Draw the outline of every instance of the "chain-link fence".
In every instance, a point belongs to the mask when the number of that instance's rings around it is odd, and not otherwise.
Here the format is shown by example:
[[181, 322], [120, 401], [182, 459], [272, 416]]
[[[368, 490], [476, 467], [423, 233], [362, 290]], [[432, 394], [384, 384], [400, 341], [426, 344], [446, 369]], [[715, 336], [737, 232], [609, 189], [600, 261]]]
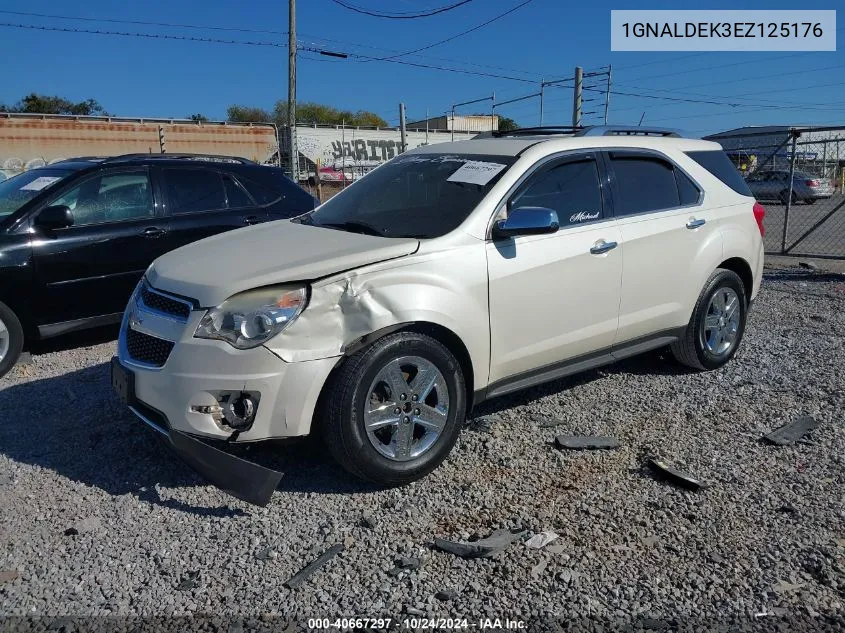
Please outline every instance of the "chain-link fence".
[[770, 128], [738, 130], [708, 137], [720, 143], [742, 173], [754, 195], [766, 208], [766, 253], [824, 258], [845, 258], [845, 126], [839, 127]]

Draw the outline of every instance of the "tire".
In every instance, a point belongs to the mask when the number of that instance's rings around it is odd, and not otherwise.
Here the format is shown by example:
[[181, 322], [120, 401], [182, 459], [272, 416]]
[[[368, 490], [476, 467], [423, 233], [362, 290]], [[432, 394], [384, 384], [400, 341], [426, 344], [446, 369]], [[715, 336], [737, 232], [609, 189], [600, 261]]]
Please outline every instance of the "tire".
[[[778, 195], [778, 199], [782, 205], [787, 205], [789, 197], [789, 190], [784, 190]], [[796, 193], [793, 191], [791, 195], [792, 200], [791, 201], [793, 205], [797, 203], [798, 199]]]
[[[671, 350], [674, 356], [680, 363], [697, 370], [713, 370], [723, 366], [735, 355], [744, 334], [747, 316], [747, 302], [744, 285], [739, 276], [732, 271], [724, 269], [716, 269], [707, 281], [697, 301], [683, 338], [671, 344]], [[731, 297], [736, 300], [734, 311], [727, 316], [728, 312], [720, 309], [721, 304], [730, 304]], [[725, 339], [719, 339], [720, 332], [724, 333]]]
[[[399, 332], [380, 339], [346, 359], [335, 373], [321, 399], [319, 429], [325, 444], [336, 461], [354, 476], [385, 486], [403, 485], [419, 479], [433, 470], [447, 457], [459, 435], [466, 413], [466, 387], [460, 363], [442, 343], [428, 336], [411, 332]], [[434, 428], [433, 423], [440, 425], [439, 433]], [[427, 383], [434, 385], [426, 392]]]
[[11, 309], [5, 304], [0, 301], [0, 378], [10, 371], [19, 358], [23, 347], [24, 338], [23, 331], [20, 321]]
[[811, 205], [816, 203], [817, 199], [813, 198], [809, 198], [804, 201], [806, 205]]

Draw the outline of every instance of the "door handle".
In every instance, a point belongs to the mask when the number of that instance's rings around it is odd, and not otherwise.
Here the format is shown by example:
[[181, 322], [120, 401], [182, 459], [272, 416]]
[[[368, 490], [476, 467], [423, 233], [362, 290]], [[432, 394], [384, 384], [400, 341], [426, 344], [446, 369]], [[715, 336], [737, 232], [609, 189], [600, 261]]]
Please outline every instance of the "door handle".
[[595, 255], [599, 255], [607, 252], [617, 247], [617, 242], [613, 241], [597, 240], [590, 249], [590, 253]]
[[252, 215], [254, 216], [248, 216], [243, 218], [243, 222], [248, 225], [251, 225], [259, 223], [263, 220], [258, 216]]
[[691, 218], [686, 224], [686, 228], [690, 229], [694, 229], [698, 228], [702, 226], [706, 223], [705, 219], [699, 219]]
[[156, 238], [160, 237], [165, 234], [164, 230], [158, 227], [148, 227], [142, 230], [142, 234], [144, 237], [151, 238]]

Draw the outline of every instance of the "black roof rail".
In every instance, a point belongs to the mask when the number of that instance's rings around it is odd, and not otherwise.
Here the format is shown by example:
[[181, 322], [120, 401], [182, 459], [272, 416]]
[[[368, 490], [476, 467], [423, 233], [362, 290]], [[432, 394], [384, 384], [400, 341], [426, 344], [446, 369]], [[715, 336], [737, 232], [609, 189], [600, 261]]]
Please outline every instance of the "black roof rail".
[[241, 157], [210, 154], [184, 153], [166, 153], [162, 154], [146, 153], [132, 153], [108, 157], [102, 161], [106, 163], [117, 162], [129, 160], [191, 160], [217, 162], [226, 162], [244, 164], [256, 164], [255, 162]]
[[505, 137], [528, 136], [537, 136], [557, 134], [564, 134], [573, 135], [588, 128], [573, 126], [538, 126], [534, 127], [526, 127], [508, 131], [493, 131], [492, 136], [498, 138]]
[[608, 125], [594, 126], [585, 128], [576, 135], [581, 136], [655, 136], [679, 138], [683, 136], [680, 131], [670, 128], [665, 128], [634, 126]]
[[676, 129], [651, 127], [611, 125], [598, 125], [596, 126], [543, 126], [519, 128], [515, 130], [505, 131], [494, 131], [490, 133], [483, 133], [474, 138], [482, 138], [486, 136], [492, 136], [497, 138], [527, 136], [565, 135], [580, 137], [589, 136], [655, 136], [680, 138], [684, 135]]

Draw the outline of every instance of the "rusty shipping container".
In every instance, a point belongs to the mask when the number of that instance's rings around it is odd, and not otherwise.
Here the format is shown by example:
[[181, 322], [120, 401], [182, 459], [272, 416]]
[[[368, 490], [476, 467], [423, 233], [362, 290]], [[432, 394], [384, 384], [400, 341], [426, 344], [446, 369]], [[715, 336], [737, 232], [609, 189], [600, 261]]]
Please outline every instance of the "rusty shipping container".
[[6, 176], [69, 158], [85, 156], [111, 156], [132, 153], [160, 153], [162, 140], [167, 153], [194, 153], [241, 157], [260, 163], [278, 161], [278, 138], [276, 128], [273, 124], [243, 124], [219, 122], [195, 122], [186, 120], [40, 115], [0, 113], [0, 169]]

